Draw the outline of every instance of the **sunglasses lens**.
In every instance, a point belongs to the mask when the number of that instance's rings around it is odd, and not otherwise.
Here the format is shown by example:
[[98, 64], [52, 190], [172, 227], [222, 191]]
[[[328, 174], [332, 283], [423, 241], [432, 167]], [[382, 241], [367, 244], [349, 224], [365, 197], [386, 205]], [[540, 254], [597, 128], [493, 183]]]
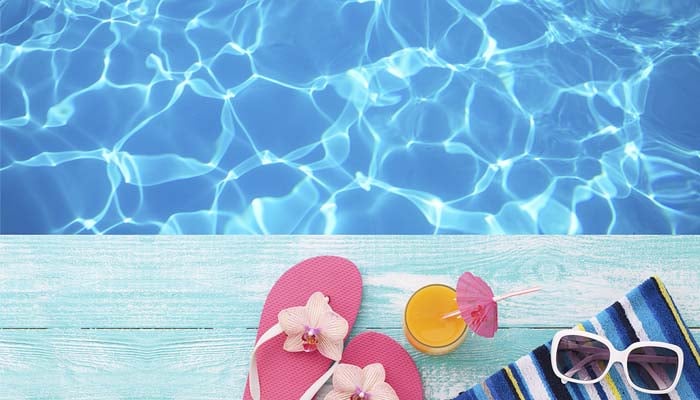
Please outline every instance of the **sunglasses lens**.
[[631, 381], [637, 386], [644, 389], [656, 391], [668, 389], [673, 383], [679, 371], [679, 358], [675, 351], [660, 347], [642, 347], [634, 350], [629, 354], [627, 363]]
[[573, 335], [563, 336], [559, 343], [556, 356], [557, 368], [564, 375], [570, 378], [581, 381], [589, 381], [594, 380], [601, 376], [605, 371], [608, 365], [610, 358], [610, 350], [605, 344], [594, 339], [586, 337]]

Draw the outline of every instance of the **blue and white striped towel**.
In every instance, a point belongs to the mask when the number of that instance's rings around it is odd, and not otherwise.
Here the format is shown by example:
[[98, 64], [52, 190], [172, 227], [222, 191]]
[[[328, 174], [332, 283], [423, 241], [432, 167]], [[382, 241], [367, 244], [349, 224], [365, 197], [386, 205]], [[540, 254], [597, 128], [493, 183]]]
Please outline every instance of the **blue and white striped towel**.
[[670, 295], [659, 278], [653, 276], [592, 319], [578, 325], [579, 329], [607, 337], [615, 347], [621, 350], [640, 340], [660, 341], [676, 344], [682, 348], [685, 361], [681, 378], [674, 392], [662, 395], [652, 395], [639, 392], [630, 387], [623, 375], [622, 368], [618, 363], [605, 379], [593, 385], [582, 385], [573, 383], [563, 384], [552, 370], [550, 358], [551, 342], [540, 347], [496, 373], [480, 384], [459, 395], [455, 400], [584, 400], [594, 399], [611, 400], [645, 400], [649, 399], [694, 400], [700, 399], [700, 357], [695, 340], [683, 320]]

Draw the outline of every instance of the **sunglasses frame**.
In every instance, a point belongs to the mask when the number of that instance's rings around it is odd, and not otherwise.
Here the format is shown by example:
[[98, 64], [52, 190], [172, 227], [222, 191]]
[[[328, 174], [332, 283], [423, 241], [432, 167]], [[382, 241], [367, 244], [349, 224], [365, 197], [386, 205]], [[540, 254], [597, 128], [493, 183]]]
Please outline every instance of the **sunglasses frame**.
[[[606, 377], [615, 363], [622, 364], [627, 382], [636, 390], [643, 393], [652, 394], [666, 394], [672, 392], [676, 387], [682, 374], [684, 361], [682, 349], [678, 346], [670, 343], [651, 341], [641, 341], [632, 344], [624, 350], [621, 351], [615, 348], [607, 338], [588, 332], [571, 329], [557, 332], [553, 339], [551, 347], [551, 358], [552, 368], [555, 373], [561, 380], [564, 385], [569, 382], [581, 384], [594, 384], [599, 382]], [[581, 380], [568, 377], [558, 369], [557, 362], [557, 353], [560, 342], [566, 336], [577, 336], [595, 340], [605, 345], [608, 349], [610, 353], [610, 358], [604, 371], [597, 378], [590, 380]], [[654, 347], [667, 349], [675, 352], [678, 358], [678, 369], [673, 382], [668, 388], [661, 390], [651, 390], [639, 387], [632, 380], [629, 373], [628, 364], [628, 356], [636, 349], [645, 347]]]

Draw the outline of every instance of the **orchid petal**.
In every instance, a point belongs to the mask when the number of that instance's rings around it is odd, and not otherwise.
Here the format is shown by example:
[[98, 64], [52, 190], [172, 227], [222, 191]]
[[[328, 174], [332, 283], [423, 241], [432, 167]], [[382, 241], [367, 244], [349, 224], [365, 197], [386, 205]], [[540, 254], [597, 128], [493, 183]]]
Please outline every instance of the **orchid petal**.
[[343, 350], [343, 340], [331, 340], [321, 333], [317, 346], [317, 350], [325, 357], [335, 361], [339, 361], [341, 359]]
[[380, 383], [374, 386], [371, 392], [371, 400], [399, 400], [398, 396], [394, 390], [388, 383], [384, 382], [380, 382]]
[[304, 351], [303, 343], [302, 338], [302, 333], [298, 333], [296, 334], [288, 335], [284, 343], [283, 347], [285, 351], [292, 352], [300, 352]]
[[302, 306], [298, 307], [293, 307], [285, 309], [279, 312], [278, 317], [279, 324], [287, 335], [293, 335], [303, 333], [307, 317], [307, 312], [305, 307]]
[[362, 369], [354, 365], [348, 364], [339, 364], [334, 372], [333, 379], [333, 385], [334, 391], [337, 391], [341, 393], [346, 393], [353, 394], [358, 387], [360, 387], [362, 380]]
[[314, 292], [310, 297], [306, 305], [307, 321], [306, 319], [305, 324], [309, 326], [314, 328], [319, 327], [319, 322], [326, 312], [333, 311], [328, 304], [327, 298], [320, 292]]
[[364, 391], [372, 393], [374, 392], [374, 387], [380, 383], [385, 382], [385, 370], [382, 364], [378, 363], [375, 363], [368, 365], [362, 370], [363, 374], [363, 378], [361, 386], [360, 386]]
[[329, 311], [323, 315], [319, 322], [318, 326], [323, 336], [333, 341], [343, 341], [347, 334], [349, 329], [348, 322], [338, 314], [332, 311]]

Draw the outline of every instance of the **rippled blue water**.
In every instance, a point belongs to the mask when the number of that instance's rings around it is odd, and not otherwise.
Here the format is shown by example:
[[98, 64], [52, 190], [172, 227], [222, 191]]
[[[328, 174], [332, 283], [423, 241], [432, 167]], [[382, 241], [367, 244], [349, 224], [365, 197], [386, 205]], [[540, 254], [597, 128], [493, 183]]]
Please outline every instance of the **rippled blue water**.
[[55, 1], [0, 1], [1, 232], [6, 233], [585, 233], [700, 233], [700, 2], [693, 0], [589, 0], [553, 1], [424, 0], [133, 1], [75, 0]]

